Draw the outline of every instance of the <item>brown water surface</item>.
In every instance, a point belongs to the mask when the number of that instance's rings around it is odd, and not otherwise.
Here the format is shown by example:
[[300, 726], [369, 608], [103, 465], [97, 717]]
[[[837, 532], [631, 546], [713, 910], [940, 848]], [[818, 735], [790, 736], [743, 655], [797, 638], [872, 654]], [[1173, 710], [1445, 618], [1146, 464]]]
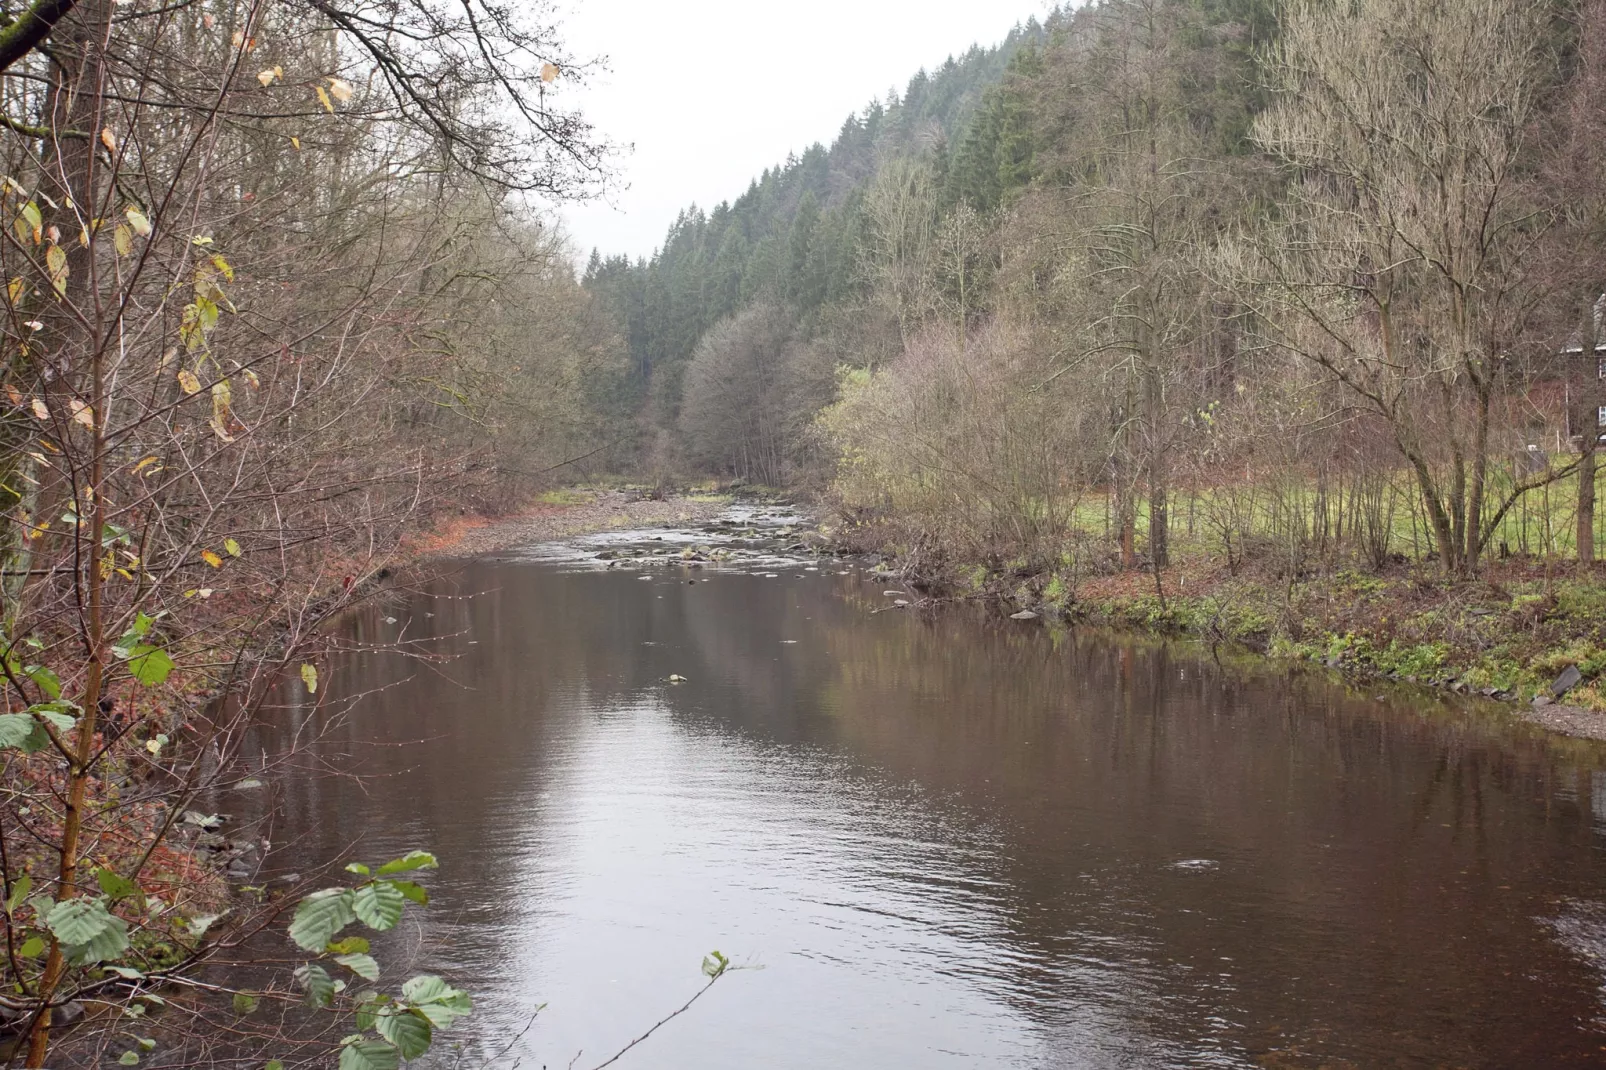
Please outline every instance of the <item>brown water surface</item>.
[[[618, 1065], [655, 1068], [1148, 1067], [1534, 1067], [1606, 1065], [1601, 962], [1606, 935], [1606, 750], [1546, 736], [1490, 711], [1343, 687], [1249, 663], [1218, 665], [1207, 650], [990, 621], [968, 611], [886, 612], [885, 586], [804, 561], [744, 569], [615, 569], [537, 558], [479, 562], [353, 622], [355, 639], [429, 638], [445, 664], [370, 653], [325, 671], [336, 695], [373, 691], [321, 749], [364, 781], [308, 774], [275, 780], [281, 869], [428, 847], [442, 858], [431, 907], [386, 950], [471, 988], [479, 1009], [463, 1036], [484, 1051], [547, 1006], [502, 1065], [593, 1067], [698, 989], [700, 957], [715, 947], [746, 966]], [[300, 721], [328, 714], [295, 709], [262, 742], [271, 752]]]

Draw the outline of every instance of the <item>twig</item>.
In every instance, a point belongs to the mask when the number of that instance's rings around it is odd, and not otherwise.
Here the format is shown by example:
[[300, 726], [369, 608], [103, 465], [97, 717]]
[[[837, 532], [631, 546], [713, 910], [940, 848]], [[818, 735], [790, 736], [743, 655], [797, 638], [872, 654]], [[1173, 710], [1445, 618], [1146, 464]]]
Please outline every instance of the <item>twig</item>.
[[614, 1064], [629, 1051], [645, 1041], [661, 1027], [686, 1012], [724, 976], [728, 969], [722, 968], [708, 980], [708, 982], [683, 1005], [655, 1024], [640, 1036], [630, 1042], [611, 1058], [591, 1069], [601, 1070]]

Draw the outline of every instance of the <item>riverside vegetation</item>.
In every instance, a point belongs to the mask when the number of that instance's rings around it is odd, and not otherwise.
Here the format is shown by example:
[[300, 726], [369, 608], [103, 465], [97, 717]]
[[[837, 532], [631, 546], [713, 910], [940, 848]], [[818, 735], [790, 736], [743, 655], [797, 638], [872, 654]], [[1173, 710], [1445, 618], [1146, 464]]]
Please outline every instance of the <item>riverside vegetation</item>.
[[[218, 798], [270, 797], [276, 769], [243, 761], [250, 729], [284, 704], [315, 710], [298, 750], [340, 720], [318, 675], [334, 640], [319, 631], [389, 569], [403, 536], [433, 522], [525, 497], [563, 460], [606, 453], [625, 361], [623, 346], [570, 267], [571, 255], [542, 207], [605, 180], [610, 149], [571, 103], [588, 67], [565, 52], [546, 5], [350, 0], [39, 1], [5, 5], [0, 34], [0, 316], [6, 346], [0, 397], [0, 676], [0, 899], [6, 907], [0, 1009], [8, 1060], [32, 1067], [116, 1063], [196, 1067], [243, 1058], [377, 1068], [412, 1058], [469, 1005], [449, 984], [424, 977], [384, 990], [359, 938], [308, 928], [307, 906], [384, 930], [418, 889], [390, 876], [427, 855], [383, 867], [354, 889], [305, 898], [313, 886], [259, 880], [269, 824], [219, 832]], [[286, 921], [298, 947], [335, 963], [247, 981], [284, 953]], [[305, 998], [350, 1011], [337, 1033], [297, 1015]]]
[[1602, 165], [1606, 6], [1591, 0], [1103, 0], [1027, 22], [996, 48], [973, 48], [851, 117], [830, 146], [816, 145], [764, 173], [736, 200], [685, 211], [650, 261], [593, 256], [583, 284], [612, 310], [629, 350], [628, 382], [642, 414], [638, 462], [647, 473], [712, 472], [813, 489], [839, 513], [839, 536], [945, 591], [1002, 597], [1017, 608], [1250, 642], [1269, 651], [1527, 700], [1570, 682], [1569, 702], [1606, 707], [1595, 677], [1606, 665], [1606, 576], [1599, 571], [1598, 442], [1606, 427], [1606, 182]]

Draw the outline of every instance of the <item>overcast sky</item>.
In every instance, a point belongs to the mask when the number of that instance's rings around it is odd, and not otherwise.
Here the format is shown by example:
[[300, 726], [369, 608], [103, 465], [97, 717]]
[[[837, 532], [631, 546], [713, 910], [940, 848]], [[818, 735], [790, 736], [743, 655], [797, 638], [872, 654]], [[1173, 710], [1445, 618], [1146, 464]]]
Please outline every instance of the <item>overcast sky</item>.
[[829, 143], [847, 117], [895, 85], [900, 92], [919, 68], [931, 69], [975, 43], [990, 45], [1001, 41], [1015, 23], [1047, 13], [1048, 0], [815, 0], [803, 5], [767, 0], [565, 0], [564, 36], [577, 59], [606, 54], [610, 68], [574, 96], [597, 129], [616, 142], [635, 147], [618, 160], [624, 187], [605, 202], [566, 207], [562, 214], [583, 258], [595, 246], [607, 254], [649, 255], [657, 246], [680, 209], [694, 202], [707, 208], [741, 194], [751, 178], [816, 141]]

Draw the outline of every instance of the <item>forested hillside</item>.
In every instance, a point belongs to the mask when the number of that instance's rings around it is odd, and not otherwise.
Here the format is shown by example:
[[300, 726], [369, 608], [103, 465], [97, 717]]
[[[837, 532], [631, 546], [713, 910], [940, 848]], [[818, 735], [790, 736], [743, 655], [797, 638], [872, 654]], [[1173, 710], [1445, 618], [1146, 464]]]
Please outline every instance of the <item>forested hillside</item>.
[[[808, 323], [805, 333], [828, 345], [833, 322], [854, 320], [862, 310], [861, 262], [867, 192], [888, 156], [946, 158], [965, 130], [989, 125], [974, 118], [999, 107], [989, 91], [1023, 50], [1043, 43], [1046, 29], [1032, 19], [993, 48], [974, 47], [931, 72], [918, 72], [900, 96], [895, 92], [848, 119], [829, 147], [817, 143], [757, 177], [744, 193], [707, 211], [692, 205], [674, 223], [657, 253], [648, 261], [593, 253], [583, 280], [588, 290], [603, 295], [629, 346], [633, 400], [644, 407], [647, 431], [642, 444], [644, 463], [662, 468], [684, 463], [717, 467], [728, 461], [726, 446], [750, 452], [742, 470], [768, 482], [782, 482], [781, 439], [795, 440], [804, 430], [798, 420], [829, 398], [833, 354], [815, 353], [797, 362], [781, 391], [791, 396], [773, 416], [783, 422], [758, 433], [770, 438], [771, 457], [749, 445], [725, 442], [722, 433], [697, 431], [683, 441], [674, 436], [682, 398], [681, 377], [699, 341], [713, 328], [759, 305], [785, 305], [786, 341], [795, 323]], [[862, 337], [863, 323], [845, 328]]]
[[1338, 8], [1295, 0], [1100, 0], [1024, 25], [995, 50], [975, 49], [848, 121], [837, 140], [765, 173], [737, 201], [685, 212], [650, 262], [593, 257], [584, 285], [603, 297], [627, 337], [647, 468], [816, 486], [852, 514], [876, 519], [904, 550], [952, 560], [1056, 562], [1071, 549], [1083, 563], [1166, 566], [1178, 522], [1230, 562], [1274, 551], [1295, 573], [1318, 559], [1383, 563], [1400, 553], [1470, 575], [1491, 552], [1593, 555], [1597, 405], [1603, 182], [1596, 176], [1601, 14], [1596, 2], [1362, 2]]

